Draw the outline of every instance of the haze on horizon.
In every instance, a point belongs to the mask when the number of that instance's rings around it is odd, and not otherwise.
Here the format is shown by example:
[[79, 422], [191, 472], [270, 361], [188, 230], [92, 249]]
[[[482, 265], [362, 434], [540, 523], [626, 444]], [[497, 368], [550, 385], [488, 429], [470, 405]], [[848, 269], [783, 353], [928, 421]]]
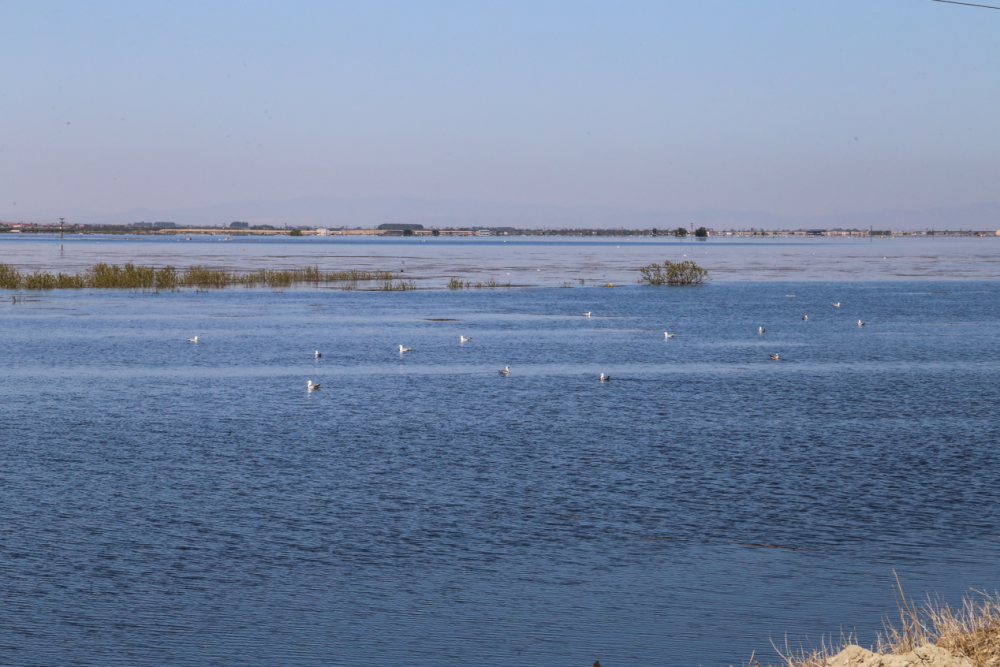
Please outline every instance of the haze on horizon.
[[231, 202], [291, 200], [306, 197], [480, 201], [648, 211], [715, 209], [757, 210], [784, 216], [836, 215], [890, 208], [911, 210], [998, 201], [1000, 178], [1000, 12], [922, 0], [811, 2], [770, 0], [748, 3], [701, 0], [693, 2], [436, 2], [414, 3], [56, 2], [0, 3], [0, 219], [66, 209], [105, 212], [210, 207]]

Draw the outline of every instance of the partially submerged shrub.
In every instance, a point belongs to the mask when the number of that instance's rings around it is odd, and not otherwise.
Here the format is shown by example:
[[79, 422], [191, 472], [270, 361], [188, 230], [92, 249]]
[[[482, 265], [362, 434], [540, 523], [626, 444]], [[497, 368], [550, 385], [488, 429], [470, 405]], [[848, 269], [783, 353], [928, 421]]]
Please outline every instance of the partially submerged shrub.
[[638, 283], [653, 285], [700, 285], [711, 281], [708, 271], [690, 260], [675, 262], [666, 261], [661, 265], [654, 262], [639, 269], [641, 276]]

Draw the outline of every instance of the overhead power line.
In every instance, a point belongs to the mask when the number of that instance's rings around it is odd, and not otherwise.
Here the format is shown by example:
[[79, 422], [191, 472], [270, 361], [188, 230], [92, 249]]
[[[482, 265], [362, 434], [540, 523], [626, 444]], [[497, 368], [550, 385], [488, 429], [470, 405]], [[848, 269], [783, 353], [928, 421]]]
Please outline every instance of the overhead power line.
[[960, 5], [976, 7], [993, 9], [1000, 10], [1000, 7], [987, 5], [968, 3], [964, 2], [960, 2], [956, 0], [931, 0], [933, 1], [945, 3], [950, 4], [956, 4]]

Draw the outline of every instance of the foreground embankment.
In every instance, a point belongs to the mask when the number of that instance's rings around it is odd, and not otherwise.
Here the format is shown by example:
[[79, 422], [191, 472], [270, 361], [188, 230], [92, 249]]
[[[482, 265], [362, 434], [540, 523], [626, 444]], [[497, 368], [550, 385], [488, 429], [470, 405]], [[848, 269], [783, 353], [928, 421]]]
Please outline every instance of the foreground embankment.
[[[997, 667], [1000, 663], [1000, 595], [983, 595], [973, 598], [967, 598], [960, 609], [954, 609], [946, 605], [929, 602], [920, 608], [904, 598], [899, 610], [900, 617], [898, 626], [886, 623], [886, 633], [880, 634], [877, 645], [868, 649], [859, 646], [849, 637], [839, 644], [824, 645], [819, 650], [794, 652], [786, 646], [781, 653], [787, 667]], [[751, 665], [760, 665], [752, 660]]]

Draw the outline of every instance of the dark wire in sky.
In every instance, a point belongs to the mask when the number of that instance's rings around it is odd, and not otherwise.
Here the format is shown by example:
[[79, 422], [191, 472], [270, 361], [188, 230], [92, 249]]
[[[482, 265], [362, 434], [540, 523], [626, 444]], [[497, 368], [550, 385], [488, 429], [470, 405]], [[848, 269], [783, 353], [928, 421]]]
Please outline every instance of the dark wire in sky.
[[956, 4], [960, 5], [977, 7], [995, 9], [1000, 9], [1000, 7], [962, 2], [955, 0], [933, 0], [933, 1], [946, 3], [949, 4]]

